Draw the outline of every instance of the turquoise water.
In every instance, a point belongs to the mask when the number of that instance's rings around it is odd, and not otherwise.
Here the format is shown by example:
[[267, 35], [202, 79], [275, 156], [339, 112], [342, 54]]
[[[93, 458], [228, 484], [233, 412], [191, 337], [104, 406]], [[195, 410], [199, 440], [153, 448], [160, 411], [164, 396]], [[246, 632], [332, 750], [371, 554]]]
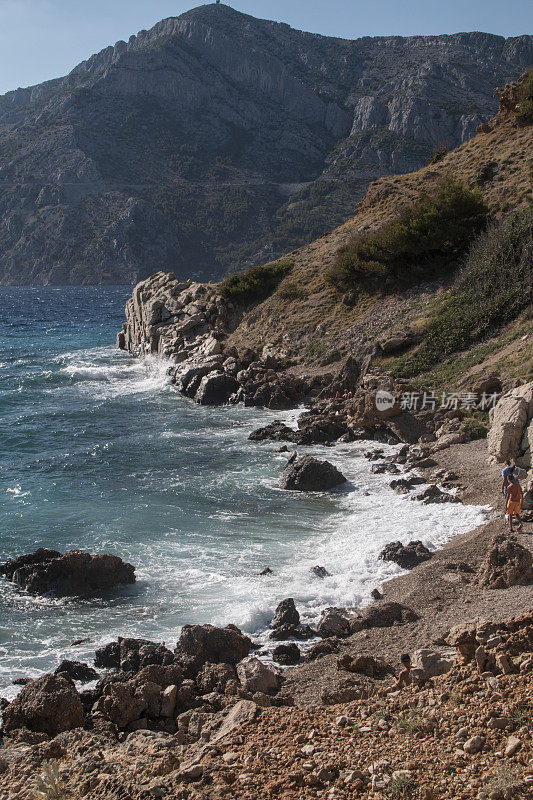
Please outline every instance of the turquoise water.
[[[381, 547], [392, 539], [420, 538], [433, 547], [480, 522], [480, 509], [451, 506], [428, 507], [407, 501], [390, 490], [386, 476], [372, 475], [362, 455], [368, 444], [300, 448], [334, 461], [351, 480], [344, 488], [326, 495], [306, 495], [278, 490], [277, 482], [286, 460], [275, 443], [254, 444], [246, 440], [251, 430], [278, 417], [294, 422], [297, 412], [282, 414], [239, 407], [212, 409], [199, 407], [179, 395], [168, 382], [164, 362], [135, 360], [114, 348], [115, 334], [121, 324], [129, 288], [0, 288], [0, 562], [40, 546], [116, 553], [137, 567], [138, 583], [102, 598], [60, 601], [50, 597], [34, 599], [0, 581], [0, 694], [12, 695], [11, 679], [52, 669], [62, 657], [90, 658], [96, 647], [118, 635], [137, 635], [174, 645], [182, 624], [192, 622], [235, 623], [261, 637], [279, 599], [292, 595], [306, 619], [313, 620], [325, 605], [359, 604], [380, 581], [399, 570], [376, 560]], [[308, 572], [314, 564], [325, 565], [332, 576], [322, 581]], [[259, 578], [256, 573], [269, 565], [275, 575]], [[90, 640], [72, 648], [71, 643], [81, 638]]]

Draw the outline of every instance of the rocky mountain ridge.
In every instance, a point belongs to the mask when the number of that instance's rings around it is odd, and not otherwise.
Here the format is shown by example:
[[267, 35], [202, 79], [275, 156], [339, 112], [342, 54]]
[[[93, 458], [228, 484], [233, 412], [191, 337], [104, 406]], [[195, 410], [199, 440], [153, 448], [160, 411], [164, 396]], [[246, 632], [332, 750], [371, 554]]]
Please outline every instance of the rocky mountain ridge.
[[283, 24], [254, 19], [222, 4], [211, 4], [163, 21], [152, 28], [104, 50], [78, 65], [68, 76], [0, 96], [0, 253], [0, 284], [132, 283], [157, 269], [174, 270], [180, 276], [215, 277], [250, 264], [264, 262], [318, 236], [351, 216], [369, 181], [381, 175], [418, 169], [439, 143], [460, 144], [472, 136], [478, 124], [496, 109], [491, 87], [517, 76], [533, 59], [533, 36], [505, 38], [477, 32], [447, 36], [366, 38], [350, 41], [296, 31]]

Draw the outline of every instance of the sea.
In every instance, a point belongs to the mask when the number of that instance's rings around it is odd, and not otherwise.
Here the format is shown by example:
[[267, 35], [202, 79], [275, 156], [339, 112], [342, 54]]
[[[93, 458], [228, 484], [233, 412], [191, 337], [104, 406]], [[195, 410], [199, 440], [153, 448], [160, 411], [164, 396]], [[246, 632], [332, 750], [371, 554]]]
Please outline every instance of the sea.
[[[390, 476], [372, 474], [364, 453], [377, 445], [369, 442], [297, 448], [300, 452], [331, 460], [349, 479], [346, 484], [329, 493], [298, 493], [277, 488], [287, 457], [277, 442], [250, 443], [249, 432], [278, 418], [293, 426], [303, 408], [284, 413], [240, 406], [204, 408], [181, 396], [168, 380], [166, 363], [155, 358], [135, 359], [115, 348], [115, 336], [122, 323], [130, 287], [32, 288], [0, 288], [0, 562], [42, 547], [116, 554], [136, 567], [137, 583], [97, 597], [63, 599], [29, 596], [0, 577], [0, 696], [11, 698], [18, 690], [12, 680], [53, 670], [64, 657], [91, 662], [96, 648], [121, 636], [141, 637], [175, 646], [182, 625], [192, 623], [235, 624], [264, 643], [268, 641], [268, 626], [279, 600], [293, 596], [304, 622], [316, 623], [324, 607], [368, 604], [371, 590], [402, 570], [377, 558], [385, 543], [419, 539], [432, 549], [482, 522], [486, 512], [483, 508], [456, 504], [427, 506], [395, 493], [389, 486]], [[321, 579], [312, 572], [313, 566], [324, 566], [330, 575]], [[272, 574], [259, 575], [268, 566]]]

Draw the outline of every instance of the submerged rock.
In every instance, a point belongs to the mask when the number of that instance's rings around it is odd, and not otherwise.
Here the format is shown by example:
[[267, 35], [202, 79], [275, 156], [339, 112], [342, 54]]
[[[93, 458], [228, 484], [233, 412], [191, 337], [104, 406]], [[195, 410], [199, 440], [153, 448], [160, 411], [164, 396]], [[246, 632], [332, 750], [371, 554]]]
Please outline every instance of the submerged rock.
[[0, 566], [0, 573], [31, 594], [43, 594], [51, 592], [59, 597], [84, 595], [111, 588], [121, 584], [131, 584], [135, 582], [135, 568], [118, 557], [110, 554], [93, 555], [79, 550], [71, 550], [64, 554], [54, 551], [39, 549], [34, 553], [11, 560]]
[[403, 569], [410, 569], [427, 560], [431, 559], [432, 553], [420, 540], [412, 541], [405, 545], [398, 541], [387, 544], [378, 557], [385, 561], [391, 561], [397, 564]]
[[346, 482], [346, 478], [334, 465], [327, 461], [320, 461], [310, 456], [306, 456], [287, 465], [281, 477], [279, 484], [281, 488], [303, 491], [326, 491]]

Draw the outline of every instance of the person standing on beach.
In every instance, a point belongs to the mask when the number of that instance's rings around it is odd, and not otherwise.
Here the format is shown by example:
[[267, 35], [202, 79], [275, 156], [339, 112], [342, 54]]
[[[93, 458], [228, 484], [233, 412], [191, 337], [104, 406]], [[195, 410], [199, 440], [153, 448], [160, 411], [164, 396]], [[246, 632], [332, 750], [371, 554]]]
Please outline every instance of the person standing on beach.
[[506, 505], [506, 509], [509, 521], [509, 531], [513, 533], [513, 516], [517, 517], [517, 529], [519, 532], [522, 528], [519, 518], [523, 496], [522, 489], [517, 479], [512, 473], [509, 478], [506, 495], [507, 500]]
[[504, 497], [505, 506], [507, 503], [507, 490], [509, 483], [509, 479], [513, 474], [514, 470], [514, 466], [512, 466], [510, 461], [506, 459], [505, 465], [502, 471], [502, 482], [501, 491]]

